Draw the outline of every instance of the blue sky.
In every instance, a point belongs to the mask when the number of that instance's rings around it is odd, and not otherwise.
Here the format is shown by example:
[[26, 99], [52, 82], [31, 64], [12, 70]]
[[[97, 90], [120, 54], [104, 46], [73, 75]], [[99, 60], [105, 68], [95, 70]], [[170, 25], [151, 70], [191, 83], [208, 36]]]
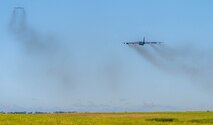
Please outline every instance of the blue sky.
[[[5, 109], [0, 107], [0, 110], [20, 110], [25, 107], [28, 110], [48, 110], [52, 111], [57, 109], [68, 110], [91, 111], [144, 111], [167, 110], [199, 110], [212, 109], [211, 90], [211, 80], [208, 76], [205, 84], [202, 79], [197, 79], [193, 77], [202, 77], [203, 74], [193, 75], [175, 65], [183, 62], [190, 66], [200, 67], [208, 75], [212, 72], [204, 69], [213, 69], [210, 65], [212, 45], [213, 19], [211, 15], [213, 2], [209, 0], [204, 1], [182, 0], [175, 0], [171, 1], [167, 0], [137, 0], [127, 1], [119, 0], [115, 1], [111, 0], [105, 1], [91, 0], [93, 1], [43, 0], [30, 1], [28, 0], [0, 0], [0, 28], [0, 53], [1, 59], [0, 64], [1, 68], [0, 75], [0, 106], [5, 107], [18, 107]], [[180, 60], [175, 57], [179, 55], [173, 54], [174, 60], [180, 61], [163, 61], [171, 67], [172, 71], [167, 71], [152, 64], [128, 46], [123, 45], [122, 42], [141, 40], [145, 36], [147, 41], [162, 41], [167, 46], [171, 47], [171, 53], [174, 51], [183, 52]], [[14, 35], [9, 29], [9, 23], [11, 20], [13, 9], [18, 6], [24, 7], [27, 14], [27, 24], [35, 33], [38, 37], [38, 42], [44, 42], [47, 51], [38, 49], [33, 50]], [[150, 46], [143, 46], [150, 50]]]

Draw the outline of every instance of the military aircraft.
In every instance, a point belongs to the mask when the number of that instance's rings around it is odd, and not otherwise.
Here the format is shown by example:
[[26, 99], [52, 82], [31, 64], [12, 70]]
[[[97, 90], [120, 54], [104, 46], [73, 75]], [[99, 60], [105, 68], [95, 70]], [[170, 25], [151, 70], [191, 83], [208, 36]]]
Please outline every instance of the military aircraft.
[[124, 44], [130, 45], [128, 44], [133, 45], [140, 45], [144, 46], [146, 44], [161, 44], [163, 42], [147, 42], [145, 41], [145, 37], [143, 37], [143, 41], [129, 42], [124, 42]]

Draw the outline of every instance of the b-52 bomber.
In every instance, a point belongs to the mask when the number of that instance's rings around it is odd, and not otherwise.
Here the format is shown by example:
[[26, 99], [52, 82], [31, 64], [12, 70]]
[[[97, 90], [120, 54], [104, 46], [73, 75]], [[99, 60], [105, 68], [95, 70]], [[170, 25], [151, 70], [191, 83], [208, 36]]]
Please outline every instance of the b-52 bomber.
[[143, 37], [143, 41], [139, 41], [131, 42], [126, 42], [123, 44], [132, 45], [139, 45], [144, 46], [146, 44], [161, 44], [163, 42], [147, 42], [145, 41], [145, 37]]

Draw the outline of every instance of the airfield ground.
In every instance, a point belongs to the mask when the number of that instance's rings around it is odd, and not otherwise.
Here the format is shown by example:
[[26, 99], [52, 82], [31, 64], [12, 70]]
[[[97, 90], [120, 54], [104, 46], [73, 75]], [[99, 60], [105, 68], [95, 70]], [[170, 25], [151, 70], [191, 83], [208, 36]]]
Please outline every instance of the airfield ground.
[[0, 114], [0, 125], [209, 125], [213, 124], [213, 112], [154, 112], [150, 113], [75, 113], [53, 114]]

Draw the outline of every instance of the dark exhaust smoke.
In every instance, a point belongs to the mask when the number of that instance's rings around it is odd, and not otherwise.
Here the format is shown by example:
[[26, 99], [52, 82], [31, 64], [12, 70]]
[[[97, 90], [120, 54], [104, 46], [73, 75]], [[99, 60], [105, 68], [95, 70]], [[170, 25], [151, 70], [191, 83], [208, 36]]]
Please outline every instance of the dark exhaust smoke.
[[189, 45], [178, 47], [179, 46], [173, 47], [162, 45], [151, 45], [149, 46], [129, 46], [132, 48], [141, 55], [145, 59], [153, 65], [157, 67], [159, 69], [167, 73], [171, 74], [178, 75], [188, 78], [194, 82], [206, 87], [206, 88], [213, 87], [213, 79], [211, 76], [213, 70], [213, 66], [211, 65], [213, 61], [212, 56], [213, 55], [208, 53], [210, 52], [204, 52], [197, 49], [191, 45], [189, 47]]
[[23, 53], [24, 59], [23, 57], [23, 62], [26, 67], [25, 68], [21, 70], [28, 75], [30, 73], [34, 74], [29, 76], [34, 76], [34, 79], [42, 81], [41, 84], [45, 84], [43, 82], [47, 84], [54, 83], [58, 83], [62, 84], [67, 85], [69, 85], [63, 88], [67, 88], [72, 82], [73, 84], [73, 75], [71, 71], [73, 71], [72, 66], [70, 55], [68, 50], [65, 46], [62, 40], [56, 39], [55, 37], [51, 36], [43, 35], [39, 32], [35, 30], [28, 24], [27, 23], [26, 12], [24, 8], [20, 7], [15, 7], [13, 11], [11, 20], [9, 25], [9, 29], [11, 33], [14, 37], [16, 43], [17, 41]]
[[20, 33], [24, 32], [26, 28], [26, 14], [24, 8], [20, 7], [15, 7], [13, 11], [12, 18], [10, 24], [10, 28], [11, 28], [13, 32]]
[[161, 63], [163, 62], [159, 60], [159, 58], [155, 55], [153, 53], [150, 49], [143, 47], [141, 47], [137, 45], [130, 45], [128, 46], [135, 50], [138, 54], [147, 60], [148, 62], [157, 67], [160, 69], [167, 69], [168, 67], [163, 63]]

